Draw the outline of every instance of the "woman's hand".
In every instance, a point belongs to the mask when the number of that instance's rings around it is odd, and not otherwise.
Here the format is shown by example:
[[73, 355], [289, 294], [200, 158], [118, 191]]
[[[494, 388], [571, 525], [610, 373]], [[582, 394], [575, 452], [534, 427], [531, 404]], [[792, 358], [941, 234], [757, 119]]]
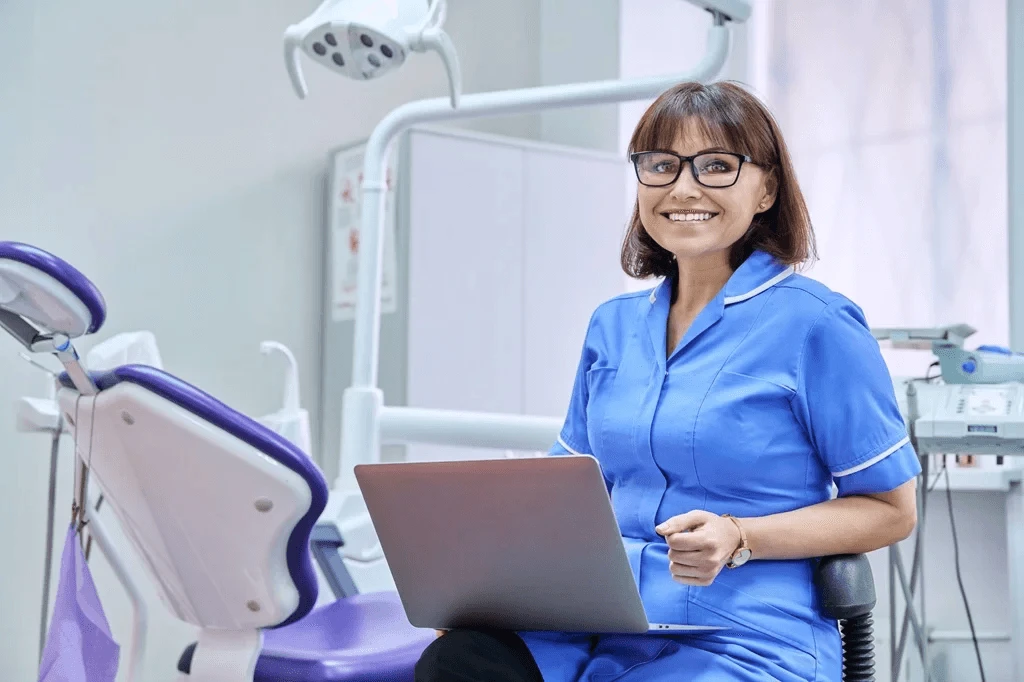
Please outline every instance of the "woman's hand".
[[666, 538], [669, 549], [668, 556], [673, 580], [685, 585], [706, 586], [711, 584], [741, 543], [739, 528], [731, 520], [706, 511], [696, 510], [669, 519], [655, 529], [658, 534]]

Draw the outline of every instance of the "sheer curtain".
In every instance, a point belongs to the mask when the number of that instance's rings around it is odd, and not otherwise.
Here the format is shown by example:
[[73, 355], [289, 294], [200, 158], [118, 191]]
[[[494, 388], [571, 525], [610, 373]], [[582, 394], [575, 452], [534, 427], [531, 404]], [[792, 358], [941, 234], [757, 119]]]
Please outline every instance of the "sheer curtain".
[[[1005, 0], [854, 0], [842, 3], [813, 0], [760, 0], [751, 56], [750, 80], [777, 115], [793, 155], [817, 234], [820, 259], [807, 273], [850, 297], [863, 308], [872, 327], [937, 325], [965, 322], [979, 330], [967, 347], [986, 343], [1009, 345], [1007, 234]], [[922, 374], [931, 360], [929, 352], [885, 350], [894, 375]]]

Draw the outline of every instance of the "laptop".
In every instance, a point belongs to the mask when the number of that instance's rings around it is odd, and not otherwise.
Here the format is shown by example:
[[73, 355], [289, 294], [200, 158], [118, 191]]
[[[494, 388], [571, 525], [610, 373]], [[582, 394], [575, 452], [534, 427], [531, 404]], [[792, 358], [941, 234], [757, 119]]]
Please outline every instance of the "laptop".
[[598, 461], [590, 455], [513, 459], [365, 464], [354, 466], [355, 475], [409, 621], [415, 627], [443, 630], [461, 628], [495, 628], [516, 631], [553, 631], [583, 633], [702, 633], [723, 629], [715, 627], [649, 623], [627, 556]]

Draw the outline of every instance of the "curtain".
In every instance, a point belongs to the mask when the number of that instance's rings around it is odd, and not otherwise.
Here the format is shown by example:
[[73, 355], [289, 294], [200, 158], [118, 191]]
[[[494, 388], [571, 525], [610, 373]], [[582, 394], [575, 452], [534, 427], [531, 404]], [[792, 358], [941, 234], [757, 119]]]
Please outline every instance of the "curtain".
[[[762, 57], [768, 60], [763, 94], [778, 119], [792, 153], [818, 239], [819, 261], [807, 272], [862, 306], [872, 327], [931, 326], [965, 322], [979, 330], [966, 344], [970, 349], [984, 343], [1009, 345], [1006, 138], [1006, 0], [851, 0], [839, 2], [816, 0], [773, 0], [768, 10], [767, 39]], [[928, 351], [883, 350], [892, 373], [903, 376], [921, 376], [933, 358]]]

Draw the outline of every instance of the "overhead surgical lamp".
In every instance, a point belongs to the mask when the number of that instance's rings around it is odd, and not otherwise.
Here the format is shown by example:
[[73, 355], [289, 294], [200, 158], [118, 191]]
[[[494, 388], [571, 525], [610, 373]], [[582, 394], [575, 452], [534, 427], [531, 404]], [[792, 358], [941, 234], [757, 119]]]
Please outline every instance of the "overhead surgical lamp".
[[299, 59], [300, 49], [316, 62], [333, 71], [358, 80], [368, 80], [380, 77], [400, 67], [410, 52], [437, 51], [447, 70], [451, 93], [451, 107], [457, 107], [461, 90], [461, 70], [454, 44], [441, 28], [446, 16], [446, 0], [326, 0], [309, 17], [287, 29], [284, 36], [286, 64], [294, 89], [301, 99], [308, 94]]

